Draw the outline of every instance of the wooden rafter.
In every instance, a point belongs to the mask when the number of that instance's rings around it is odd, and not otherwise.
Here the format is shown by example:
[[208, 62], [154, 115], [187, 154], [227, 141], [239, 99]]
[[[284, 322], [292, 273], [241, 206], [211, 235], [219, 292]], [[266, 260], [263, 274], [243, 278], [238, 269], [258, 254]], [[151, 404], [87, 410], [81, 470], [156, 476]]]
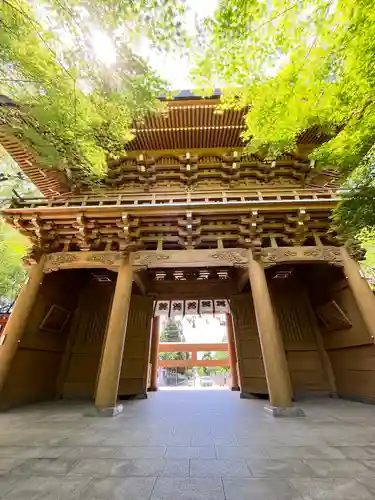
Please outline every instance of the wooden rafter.
[[8, 129], [4, 126], [0, 126], [0, 143], [22, 170], [25, 174], [38, 188], [46, 197], [52, 197], [70, 191], [69, 185], [67, 180], [63, 174], [52, 169], [41, 168], [36, 155], [32, 153], [30, 149], [14, 136], [10, 134]]

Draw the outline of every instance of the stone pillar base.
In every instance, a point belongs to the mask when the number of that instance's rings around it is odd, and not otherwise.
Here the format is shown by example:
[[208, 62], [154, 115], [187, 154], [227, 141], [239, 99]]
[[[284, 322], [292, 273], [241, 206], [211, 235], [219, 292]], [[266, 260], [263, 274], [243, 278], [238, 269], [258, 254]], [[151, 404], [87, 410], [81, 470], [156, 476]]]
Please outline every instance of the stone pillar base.
[[147, 393], [137, 393], [139, 394], [125, 395], [120, 395], [119, 394], [118, 399], [122, 401], [125, 400], [138, 400], [147, 399], [148, 397]]
[[118, 415], [124, 411], [124, 406], [121, 404], [116, 404], [116, 405], [112, 407], [100, 408], [94, 407], [89, 410], [85, 413], [85, 416], [96, 417], [114, 417]]
[[305, 417], [305, 413], [304, 412], [301, 408], [293, 406], [291, 407], [279, 407], [268, 405], [264, 407], [266, 411], [275, 417]]
[[232, 388], [231, 386], [231, 391], [240, 391], [240, 387], [238, 386], [233, 386]]
[[132, 399], [143, 400], [141, 399], [146, 399], [148, 398], [147, 393], [138, 393], [140, 394], [135, 394]]
[[242, 391], [240, 394], [240, 398], [243, 399], [256, 399], [256, 398], [252, 393], [244, 392]]

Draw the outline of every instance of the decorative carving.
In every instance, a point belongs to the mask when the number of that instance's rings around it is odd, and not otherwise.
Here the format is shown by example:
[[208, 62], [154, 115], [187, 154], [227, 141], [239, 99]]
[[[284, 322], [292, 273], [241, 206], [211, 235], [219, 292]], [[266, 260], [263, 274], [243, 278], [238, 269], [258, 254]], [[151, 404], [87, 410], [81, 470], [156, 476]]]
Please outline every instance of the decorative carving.
[[[47, 255], [44, 270], [45, 274], [46, 273], [57, 271], [61, 268], [70, 268], [71, 264], [75, 263], [79, 260], [77, 255], [73, 253], [62, 252], [58, 253], [52, 253]], [[81, 257], [81, 255], [78, 256]]]
[[80, 256], [76, 255], [73, 253], [52, 253], [54, 254], [49, 254], [47, 257], [47, 262], [52, 264], [53, 265], [57, 265], [70, 263], [74, 262], [78, 260]]
[[340, 248], [334, 247], [323, 247], [323, 251], [324, 259], [328, 261], [336, 262], [341, 262], [342, 258]]
[[133, 259], [133, 264], [137, 266], [148, 266], [152, 264], [159, 263], [161, 262], [170, 260], [171, 256], [167, 254], [161, 253], [163, 254], [151, 253], [144, 253], [140, 254], [135, 254], [134, 261]]
[[103, 267], [109, 267], [118, 266], [122, 258], [121, 254], [117, 253], [118, 252], [114, 253], [107, 252], [103, 253], [99, 253], [93, 254], [88, 256], [87, 261], [89, 262], [93, 262], [103, 264]]
[[60, 269], [81, 268], [110, 267], [118, 267], [119, 264], [123, 256], [121, 252], [85, 252], [81, 251], [79, 252], [66, 252], [52, 253], [47, 255], [44, 272], [47, 273], [55, 271]]
[[261, 259], [263, 263], [276, 263], [278, 259], [278, 257], [277, 248], [263, 248], [261, 252]]
[[133, 252], [131, 261], [133, 266], [140, 267], [144, 266], [153, 267], [197, 267], [201, 266], [208, 267], [223, 265], [241, 267], [247, 265], [248, 259], [248, 251], [244, 249], [227, 249], [219, 250], [195, 249], [193, 250], [183, 250], [171, 251], [165, 250], [161, 252], [156, 251], [152, 252], [146, 251]]
[[245, 250], [237, 250], [217, 250], [209, 253], [208, 255], [209, 257], [222, 262], [226, 262], [233, 265], [247, 265], [248, 259]]
[[269, 264], [270, 265], [278, 263], [294, 261], [324, 261], [329, 263], [338, 264], [342, 263], [340, 248], [327, 246], [307, 247], [298, 246], [294, 247], [263, 248], [261, 252], [261, 259], [264, 264]]
[[284, 253], [284, 257], [291, 258], [298, 256], [298, 252], [294, 250], [285, 250]]
[[321, 254], [321, 250], [317, 248], [313, 248], [313, 249], [305, 251], [304, 254], [307, 257], [319, 257]]

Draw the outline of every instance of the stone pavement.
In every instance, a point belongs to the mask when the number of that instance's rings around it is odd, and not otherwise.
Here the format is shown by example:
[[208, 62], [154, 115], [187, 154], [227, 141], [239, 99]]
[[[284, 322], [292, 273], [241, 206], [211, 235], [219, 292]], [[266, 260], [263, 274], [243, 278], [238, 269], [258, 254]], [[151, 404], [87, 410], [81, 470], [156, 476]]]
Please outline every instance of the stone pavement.
[[0, 416], [0, 497], [9, 500], [67, 500], [268, 500], [365, 500], [375, 498], [375, 407], [339, 400], [313, 400], [301, 404], [307, 415], [304, 419], [274, 419], [263, 411], [264, 402], [257, 400], [239, 400], [239, 394], [228, 391], [166, 391], [150, 395], [150, 399], [125, 402], [125, 413], [114, 419], [83, 416], [87, 406], [73, 403], [49, 403], [13, 410]]

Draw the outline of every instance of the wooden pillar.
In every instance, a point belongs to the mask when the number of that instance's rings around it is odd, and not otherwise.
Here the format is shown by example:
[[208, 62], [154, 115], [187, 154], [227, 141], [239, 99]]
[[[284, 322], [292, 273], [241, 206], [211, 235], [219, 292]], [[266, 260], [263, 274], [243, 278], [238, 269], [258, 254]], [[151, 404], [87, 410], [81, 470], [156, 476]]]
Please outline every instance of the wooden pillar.
[[372, 338], [375, 339], [375, 297], [366, 279], [361, 276], [359, 267], [356, 261], [350, 257], [346, 248], [342, 247], [341, 251], [344, 267], [344, 272], [357, 305], [360, 311], [365, 324]]
[[104, 342], [95, 400], [95, 406], [100, 410], [103, 415], [114, 415], [123, 409], [116, 405], [121, 366], [122, 362], [126, 330], [131, 296], [133, 277], [132, 267], [129, 261], [129, 257], [127, 255], [119, 266], [115, 290], [106, 334]]
[[157, 381], [159, 358], [159, 353], [160, 331], [160, 316], [154, 317], [152, 322], [151, 341], [151, 351], [150, 355], [151, 371], [150, 384], [149, 391], [157, 391]]
[[4, 343], [0, 348], [0, 391], [3, 386], [19, 344], [27, 324], [27, 321], [34, 305], [38, 292], [44, 276], [43, 272], [45, 260], [45, 255], [42, 254], [38, 262], [32, 265], [28, 273], [28, 277], [19, 294], [15, 303], [11, 314], [4, 329], [3, 335], [5, 336]]
[[249, 264], [249, 275], [256, 318], [259, 334], [264, 365], [269, 393], [271, 407], [287, 408], [292, 407], [292, 399], [289, 374], [283, 343], [273, 308], [269, 292], [265, 273], [262, 264], [253, 258], [250, 253]]
[[232, 380], [232, 390], [236, 391], [240, 390], [239, 384], [237, 364], [237, 359], [236, 348], [235, 344], [233, 322], [232, 317], [230, 313], [226, 313], [227, 339], [228, 337], [228, 350]]

